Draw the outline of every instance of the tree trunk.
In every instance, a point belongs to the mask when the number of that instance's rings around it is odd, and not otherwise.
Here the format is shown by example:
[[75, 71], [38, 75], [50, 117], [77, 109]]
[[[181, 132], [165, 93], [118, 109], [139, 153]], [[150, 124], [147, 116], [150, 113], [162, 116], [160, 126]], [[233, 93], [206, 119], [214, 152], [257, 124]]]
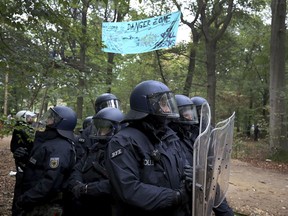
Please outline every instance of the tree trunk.
[[193, 80], [193, 75], [195, 72], [196, 59], [197, 51], [197, 46], [199, 42], [200, 38], [200, 35], [194, 27], [193, 27], [191, 31], [192, 31], [193, 38], [193, 42], [190, 49], [189, 61], [188, 70], [186, 78], [184, 87], [183, 92], [184, 95], [189, 96], [189, 92], [191, 91], [191, 88]]
[[9, 78], [9, 74], [8, 70], [5, 74], [5, 80], [4, 89], [5, 87], [4, 94], [4, 115], [7, 116], [8, 114], [8, 88]]
[[83, 40], [81, 41], [80, 48], [80, 73], [81, 73], [80, 77], [78, 81], [78, 87], [80, 91], [80, 92], [77, 98], [77, 109], [76, 111], [78, 119], [82, 119], [83, 117], [83, 109], [84, 99], [82, 93], [84, 91], [85, 85], [85, 81], [83, 78], [82, 72], [83, 73], [85, 73], [86, 55], [86, 46], [87, 24], [87, 13], [89, 5], [89, 1], [87, 1], [83, 0], [82, 18], [81, 22], [82, 32], [82, 36]]
[[214, 127], [215, 123], [215, 108], [216, 88], [216, 44], [217, 42], [213, 40], [209, 41], [206, 41], [205, 46], [206, 44], [206, 52], [207, 60], [206, 64], [207, 70], [207, 99], [209, 103], [211, 110], [211, 123]]
[[[201, 17], [202, 31], [205, 38], [207, 69], [207, 99], [211, 108], [211, 123], [214, 127], [216, 121], [215, 116], [215, 108], [216, 86], [216, 53], [217, 43], [221, 38], [225, 32], [231, 20], [233, 12], [234, 4], [234, 0], [220, 1], [213, 1], [213, 6], [212, 8], [208, 6], [207, 1], [202, 0], [198, 2], [199, 6], [201, 9]], [[213, 16], [206, 15], [211, 13]], [[207, 14], [205, 13], [207, 9]], [[212, 9], [212, 11], [208, 10]]]
[[277, 150], [288, 150], [287, 139], [287, 127], [286, 108], [285, 104], [286, 98], [286, 92], [285, 87], [286, 83], [285, 72], [285, 32], [286, 28], [285, 24], [286, 8], [286, 0], [272, 0], [271, 9], [272, 7], [271, 41], [270, 39], [270, 89], [270, 130], [270, 147], [273, 153]]
[[105, 92], [110, 93], [111, 93], [111, 89], [113, 74], [113, 69], [114, 61], [115, 53], [108, 53], [107, 56], [108, 56], [107, 65], [107, 74], [106, 79], [107, 91]]

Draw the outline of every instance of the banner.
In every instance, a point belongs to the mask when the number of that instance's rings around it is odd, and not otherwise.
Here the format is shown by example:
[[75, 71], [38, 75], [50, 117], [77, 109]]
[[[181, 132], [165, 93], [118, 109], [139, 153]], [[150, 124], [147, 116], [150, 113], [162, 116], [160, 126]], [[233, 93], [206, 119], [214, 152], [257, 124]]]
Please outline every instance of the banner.
[[148, 52], [165, 48], [171, 47], [175, 45], [178, 28], [179, 25], [181, 12], [177, 11], [172, 13], [161, 16], [151, 18], [142, 20], [127, 22], [103, 22], [102, 27], [102, 41], [104, 45], [103, 51], [107, 52], [125, 54], [132, 54]]

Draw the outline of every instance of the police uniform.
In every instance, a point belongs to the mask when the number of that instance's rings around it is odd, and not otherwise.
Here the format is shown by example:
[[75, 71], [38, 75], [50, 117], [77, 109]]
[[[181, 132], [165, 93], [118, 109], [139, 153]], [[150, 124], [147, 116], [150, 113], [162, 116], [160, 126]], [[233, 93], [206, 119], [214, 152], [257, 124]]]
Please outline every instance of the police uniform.
[[[66, 182], [75, 163], [75, 151], [72, 143], [62, 136], [54, 129], [49, 129], [43, 132], [36, 132], [35, 141], [30, 158], [24, 173], [23, 184], [23, 193], [19, 198], [17, 204], [20, 207], [24, 210], [24, 215], [49, 215], [51, 209], [56, 208], [54, 213], [57, 215], [61, 215], [62, 193], [66, 186]], [[57, 208], [59, 204], [59, 210]]]
[[197, 137], [199, 133], [199, 129], [197, 126], [193, 125], [189, 125], [189, 130], [185, 129], [186, 126], [187, 128], [187, 125], [183, 125], [183, 127], [181, 127], [180, 123], [171, 122], [169, 125], [177, 134], [177, 135], [180, 139], [181, 143], [181, 147], [182, 147], [185, 153], [185, 155], [189, 164], [192, 166], [193, 160], [193, 144]]
[[84, 155], [87, 150], [86, 146], [85, 148], [85, 143], [86, 139], [81, 136], [81, 134], [79, 135], [75, 135], [75, 147], [76, 157], [76, 161], [79, 161]]
[[109, 143], [107, 150], [107, 155], [106, 166], [113, 189], [115, 192], [120, 211], [119, 215], [132, 216], [138, 215], [141, 216], [170, 216], [185, 215], [186, 206], [177, 206], [175, 203], [175, 190], [179, 189], [183, 176], [185, 161], [185, 157], [179, 145], [179, 140], [175, 133], [167, 126], [161, 130], [156, 129], [151, 125], [146, 122], [138, 122], [121, 130], [113, 137]]
[[80, 138], [83, 142], [83, 144], [82, 145], [84, 150], [86, 151], [94, 144], [95, 140], [89, 136], [92, 134], [93, 127], [94, 126], [90, 125], [84, 129], [83, 130], [79, 136], [79, 140]]
[[70, 215], [83, 215], [87, 216], [91, 215], [95, 215], [95, 210], [97, 210], [97, 215], [106, 216], [110, 216], [112, 213], [111, 202], [112, 204], [111, 189], [108, 177], [107, 172], [104, 165], [104, 158], [105, 144], [95, 143], [81, 159], [75, 166], [71, 175], [69, 179], [69, 187], [71, 191], [75, 185], [76, 185], [80, 182], [86, 185], [84, 193], [78, 198], [74, 198], [74, 212], [70, 211]]

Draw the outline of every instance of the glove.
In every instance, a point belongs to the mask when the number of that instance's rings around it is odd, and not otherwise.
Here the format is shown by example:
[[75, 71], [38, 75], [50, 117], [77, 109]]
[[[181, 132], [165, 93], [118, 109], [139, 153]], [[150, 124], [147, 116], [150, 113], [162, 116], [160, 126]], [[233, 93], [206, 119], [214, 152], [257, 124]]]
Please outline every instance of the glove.
[[188, 192], [185, 185], [185, 181], [184, 180], [181, 184], [180, 189], [179, 188], [176, 192], [177, 202], [176, 200], [177, 205], [184, 205], [188, 203], [189, 201], [189, 197]]
[[81, 182], [77, 182], [79, 183], [72, 188], [72, 192], [75, 197], [76, 199], [77, 197], [77, 199], [81, 197], [82, 195], [87, 193], [87, 185], [88, 187], [87, 183], [86, 185]]
[[185, 165], [184, 168], [184, 173], [185, 181], [191, 181], [192, 183], [193, 177], [193, 167], [189, 165]]
[[193, 173], [193, 167], [189, 165], [185, 165], [184, 168], [184, 173], [185, 185], [188, 192], [191, 192], [192, 190]]
[[14, 151], [13, 156], [15, 159], [23, 159], [28, 158], [28, 154], [29, 156], [27, 148], [21, 147], [18, 148]]

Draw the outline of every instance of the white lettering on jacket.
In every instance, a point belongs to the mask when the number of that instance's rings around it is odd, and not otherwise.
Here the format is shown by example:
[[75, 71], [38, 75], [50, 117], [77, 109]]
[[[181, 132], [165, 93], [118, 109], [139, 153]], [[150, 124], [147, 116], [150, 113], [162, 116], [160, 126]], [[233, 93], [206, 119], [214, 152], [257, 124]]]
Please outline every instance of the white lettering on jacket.
[[150, 159], [144, 159], [144, 166], [154, 166], [154, 161]]

